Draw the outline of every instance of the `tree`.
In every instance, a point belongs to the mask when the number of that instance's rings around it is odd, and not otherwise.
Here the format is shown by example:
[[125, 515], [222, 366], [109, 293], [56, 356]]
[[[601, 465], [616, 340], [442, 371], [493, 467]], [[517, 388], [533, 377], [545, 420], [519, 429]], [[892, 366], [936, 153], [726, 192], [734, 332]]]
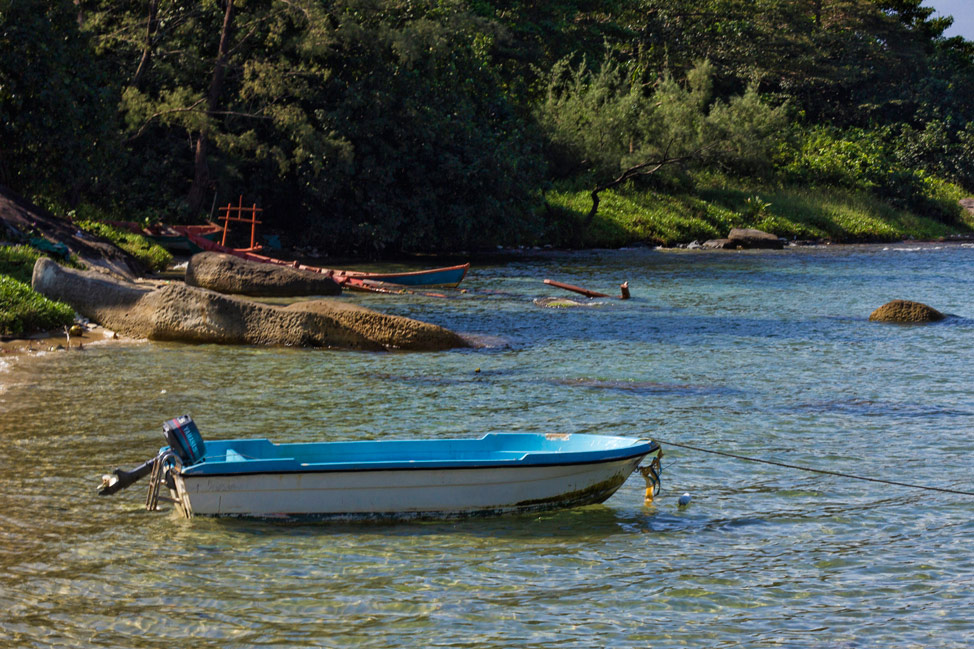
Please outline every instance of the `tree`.
[[327, 215], [316, 222], [315, 231], [333, 245], [350, 244], [363, 252], [434, 251], [512, 243], [531, 238], [537, 229], [534, 207], [544, 171], [538, 138], [519, 115], [490, 62], [490, 41], [497, 35], [493, 25], [457, 7], [446, 11], [434, 2], [402, 6], [395, 3], [379, 3], [369, 11], [351, 11], [363, 8], [359, 2], [337, 3], [330, 12], [336, 41], [322, 61], [332, 72], [316, 99], [323, 121], [348, 143], [346, 165], [336, 169], [339, 175], [331, 200], [323, 204], [316, 200], [307, 211]]
[[206, 120], [196, 135], [194, 162], [194, 175], [188, 198], [190, 212], [199, 212], [203, 204], [206, 194], [210, 189], [211, 180], [207, 160], [207, 150], [211, 127], [209, 123], [215, 118], [219, 107], [231, 46], [231, 41], [234, 25], [234, 0], [224, 0], [225, 4], [224, 15], [217, 52], [214, 62], [206, 97]]
[[107, 158], [116, 140], [113, 128], [113, 105], [117, 97], [117, 88], [108, 71], [94, 56], [88, 37], [78, 29], [76, 14], [67, 3], [51, 3], [38, 0], [0, 0], [0, 159], [0, 182], [25, 195], [43, 194], [74, 205], [106, 169]]
[[586, 174], [594, 186], [590, 193], [592, 205], [580, 227], [587, 228], [596, 216], [602, 192], [641, 178], [653, 175], [668, 167], [703, 161], [720, 162], [739, 171], [756, 171], [769, 165], [774, 142], [787, 130], [785, 107], [772, 108], [761, 102], [755, 85], [750, 86], [744, 95], [731, 98], [729, 102], [713, 101], [712, 90], [713, 68], [709, 62], [701, 62], [689, 71], [685, 83], [679, 83], [671, 74], [664, 74], [649, 97], [644, 96], [643, 85], [621, 74], [620, 66], [606, 58], [596, 72], [582, 64], [574, 68], [564, 59], [552, 70], [546, 102], [540, 108], [539, 121], [548, 135], [553, 165], [566, 171], [566, 175]]

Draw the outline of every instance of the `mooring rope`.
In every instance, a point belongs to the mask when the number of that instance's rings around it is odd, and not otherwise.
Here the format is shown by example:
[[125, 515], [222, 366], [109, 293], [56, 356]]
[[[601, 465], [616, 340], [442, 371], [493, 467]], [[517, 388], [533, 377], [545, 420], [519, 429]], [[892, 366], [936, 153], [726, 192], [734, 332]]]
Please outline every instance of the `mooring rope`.
[[974, 496], [974, 492], [901, 482], [869, 477], [855, 475], [847, 473], [814, 468], [751, 457], [664, 440], [657, 437], [650, 438], [662, 445], [667, 445], [710, 454], [718, 455], [740, 460], [765, 464], [808, 472], [828, 475], [856, 480], [879, 483], [909, 488], [970, 496]]

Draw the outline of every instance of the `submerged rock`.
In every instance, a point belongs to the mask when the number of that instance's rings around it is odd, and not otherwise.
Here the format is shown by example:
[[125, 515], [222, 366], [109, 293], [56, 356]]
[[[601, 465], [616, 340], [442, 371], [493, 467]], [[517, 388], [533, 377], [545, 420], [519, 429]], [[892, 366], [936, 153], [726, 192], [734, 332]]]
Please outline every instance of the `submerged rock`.
[[66, 269], [43, 257], [35, 264], [32, 281], [35, 290], [50, 298], [64, 301], [83, 316], [124, 335], [149, 339], [199, 343], [244, 344], [347, 348], [371, 350], [394, 349], [428, 351], [470, 346], [458, 334], [438, 326], [403, 317], [383, 314], [360, 307], [335, 301], [312, 301], [283, 306], [269, 305], [221, 294], [205, 289], [176, 284], [153, 288], [111, 278], [97, 272]]
[[221, 293], [268, 297], [279, 297], [317, 295], [339, 295], [342, 290], [340, 285], [329, 275], [278, 265], [247, 260], [231, 255], [213, 252], [203, 252], [193, 256], [187, 265], [185, 279], [187, 285], [213, 290]]
[[563, 308], [586, 307], [593, 306], [592, 303], [581, 302], [567, 298], [545, 297], [535, 299], [533, 304], [547, 308]]
[[869, 317], [870, 321], [901, 323], [923, 323], [939, 321], [945, 318], [944, 314], [929, 306], [921, 303], [903, 300], [894, 300], [873, 311]]

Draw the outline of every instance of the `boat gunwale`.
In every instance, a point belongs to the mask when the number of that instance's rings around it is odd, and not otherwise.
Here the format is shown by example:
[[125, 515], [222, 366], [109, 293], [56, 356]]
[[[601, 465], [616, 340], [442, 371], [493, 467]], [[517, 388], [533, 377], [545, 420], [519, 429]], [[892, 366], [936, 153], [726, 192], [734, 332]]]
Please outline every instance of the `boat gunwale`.
[[[191, 470], [206, 466], [207, 462], [202, 462], [180, 469], [180, 475], [184, 478], [236, 477], [241, 476], [334, 473], [350, 473], [435, 470], [440, 471], [471, 471], [485, 469], [514, 469], [529, 470], [534, 468], [591, 465], [625, 461], [646, 456], [658, 450], [659, 446], [656, 442], [645, 443], [646, 449], [625, 455], [593, 459], [584, 459], [529, 463], [520, 458], [497, 460], [400, 460], [389, 462], [374, 462], [367, 466], [362, 463], [333, 463], [332, 467], [324, 463], [309, 464], [297, 469], [274, 469], [260, 470], [256, 467], [252, 470], [239, 471], [205, 472]], [[275, 462], [294, 458], [275, 458], [267, 460], [244, 460], [219, 463], [243, 466], [249, 463]], [[568, 455], [556, 453], [546, 453], [545, 455]], [[463, 461], [471, 464], [464, 465]]]
[[391, 283], [396, 283], [384, 278], [393, 278], [400, 277], [405, 278], [420, 277], [435, 274], [443, 274], [463, 270], [460, 279], [455, 282], [446, 282], [442, 284], [429, 284], [429, 286], [454, 286], [462, 282], [470, 268], [470, 262], [461, 264], [447, 267], [441, 267], [423, 270], [396, 272], [373, 272], [367, 271], [345, 270], [340, 271], [348, 277]]

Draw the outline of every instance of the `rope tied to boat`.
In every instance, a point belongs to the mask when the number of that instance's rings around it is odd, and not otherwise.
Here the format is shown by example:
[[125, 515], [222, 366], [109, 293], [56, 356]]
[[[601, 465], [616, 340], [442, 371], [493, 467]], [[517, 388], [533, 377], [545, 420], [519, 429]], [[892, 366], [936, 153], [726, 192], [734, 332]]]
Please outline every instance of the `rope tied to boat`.
[[663, 453], [662, 448], [658, 446], [658, 441], [646, 439], [641, 441], [645, 441], [656, 442], [656, 447], [657, 454], [649, 465], [643, 466], [638, 466], [637, 469], [643, 477], [646, 482], [645, 503], [652, 503], [661, 488], [661, 472], [662, 474], [661, 460]]
[[865, 476], [860, 476], [843, 472], [815, 468], [747, 456], [669, 441], [658, 438], [652, 438], [657, 442], [668, 445], [704, 453], [722, 456], [740, 460], [764, 464], [814, 473], [828, 475], [862, 481], [878, 483], [908, 488], [969, 496], [974, 496], [974, 492], [948, 488], [895, 481]]

